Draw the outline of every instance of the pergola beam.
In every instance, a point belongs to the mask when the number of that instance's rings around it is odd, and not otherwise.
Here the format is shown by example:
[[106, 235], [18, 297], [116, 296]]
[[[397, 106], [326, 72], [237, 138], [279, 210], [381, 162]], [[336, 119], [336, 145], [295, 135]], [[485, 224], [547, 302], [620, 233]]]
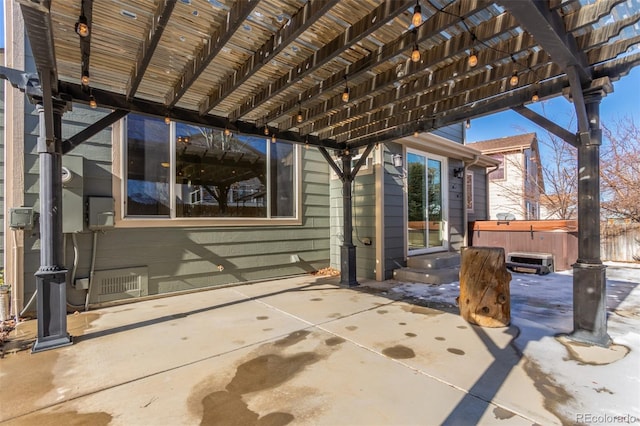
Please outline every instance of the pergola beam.
[[72, 137], [67, 139], [62, 142], [62, 155], [66, 154], [82, 143], [114, 123], [128, 114], [127, 110], [117, 109], [84, 129]]
[[[503, 76], [519, 71], [519, 66], [512, 63], [507, 64], [502, 72], [494, 68], [482, 71], [468, 70], [466, 59], [460, 59], [448, 66], [440, 69], [433, 74], [420, 77], [395, 90], [377, 95], [348, 109], [344, 109], [329, 117], [318, 120], [315, 125], [319, 137], [339, 140], [362, 136], [360, 129], [391, 118], [397, 123], [398, 115], [420, 106], [428, 105], [435, 108], [444, 89], [450, 96], [463, 93], [472, 93], [470, 89], [497, 82], [505, 82]], [[486, 50], [478, 53], [479, 65], [497, 62], [505, 58], [504, 52], [516, 52], [525, 50], [535, 44], [531, 37], [523, 33], [516, 38], [502, 43], [494, 50]], [[552, 73], [548, 66], [543, 74], [539, 68], [550, 61], [548, 55], [539, 52], [531, 55], [528, 62], [528, 71], [520, 74], [521, 84], [536, 84], [540, 81], [563, 73], [558, 66]], [[620, 41], [607, 45], [603, 45], [591, 50], [590, 54], [596, 55], [607, 60], [614, 58], [628, 49], [629, 43]], [[329, 120], [340, 122], [353, 116], [362, 116], [341, 126], [336, 126], [327, 131], [320, 130], [330, 125]], [[450, 75], [457, 75], [458, 80], [451, 85]], [[608, 29], [604, 27], [595, 32], [608, 33]], [[305, 133], [308, 129], [303, 128], [301, 133]], [[417, 117], [408, 117], [410, 121]], [[503, 90], [509, 87], [505, 84]], [[439, 54], [438, 49], [433, 49]]]
[[209, 39], [209, 42], [205, 44], [195, 57], [184, 67], [182, 75], [180, 79], [166, 96], [167, 109], [175, 106], [180, 99], [189, 89], [232, 37], [259, 3], [258, 1], [235, 1], [225, 19], [224, 27], [213, 33]]
[[511, 109], [529, 120], [560, 138], [571, 145], [577, 147], [576, 135], [570, 132], [543, 116], [528, 108], [522, 105], [519, 106], [513, 107]]
[[273, 57], [277, 55], [286, 47], [296, 40], [299, 36], [337, 4], [339, 0], [310, 0], [292, 17], [290, 22], [282, 27], [263, 44], [242, 66], [229, 76], [212, 92], [200, 103], [200, 113], [204, 115], [213, 109], [258, 71]]
[[[307, 102], [339, 86], [343, 85], [345, 76], [353, 79], [369, 71], [373, 68], [410, 49], [416, 41], [419, 43], [437, 35], [446, 29], [458, 23], [464, 18], [472, 15], [487, 6], [487, 0], [475, 0], [459, 3], [453, 3], [444, 8], [444, 12], [437, 12], [419, 27], [415, 35], [411, 32], [405, 32], [397, 38], [349, 65], [343, 70], [327, 78], [301, 93], [290, 97], [282, 102], [280, 107], [272, 110], [266, 115], [267, 120], [273, 120], [288, 113], [291, 109], [295, 107], [298, 101]], [[328, 105], [336, 100], [329, 100], [311, 108], [307, 119], [327, 112], [331, 109]]]
[[[555, 95], [568, 85], [566, 75], [557, 78], [548, 80], [536, 88], [530, 86], [513, 91], [501, 97], [493, 96], [486, 92], [486, 96], [482, 100], [472, 101], [458, 108], [445, 113], [429, 115], [417, 122], [411, 121], [399, 122], [396, 126], [391, 126], [386, 130], [380, 130], [374, 134], [359, 138], [349, 144], [349, 148], [356, 148], [368, 145], [372, 143], [384, 143], [410, 135], [419, 127], [421, 131], [432, 131], [471, 118], [498, 112], [530, 102], [532, 94], [537, 91], [541, 98], [550, 97]], [[498, 94], [501, 86], [497, 85], [493, 90]]]
[[[109, 91], [93, 88], [92, 93], [99, 106], [110, 109], [121, 110], [160, 117], [166, 116], [166, 105], [160, 103], [137, 98], [128, 100], [125, 95], [117, 94]], [[256, 126], [254, 123], [237, 121], [231, 127], [226, 118], [212, 115], [202, 116], [196, 111], [180, 108], [172, 108], [170, 114], [172, 119], [196, 125], [202, 125], [222, 129], [228, 128], [246, 135], [265, 137], [263, 132], [264, 128]], [[278, 133], [278, 138], [297, 143], [307, 143], [314, 146], [323, 146], [333, 149], [342, 149], [346, 145], [330, 140], [320, 140], [317, 136], [311, 135], [301, 136], [298, 132], [284, 131]], [[66, 82], [60, 82], [59, 87], [61, 95], [65, 100], [88, 104], [89, 100], [89, 94], [84, 92], [80, 85]]]
[[585, 56], [578, 48], [574, 37], [566, 31], [564, 23], [557, 11], [550, 10], [546, 2], [531, 0], [498, 0], [497, 2], [516, 18], [520, 25], [536, 39], [539, 44], [560, 67], [566, 72], [570, 67], [574, 67], [581, 84], [586, 84], [591, 80]]
[[[321, 104], [308, 110], [307, 123], [297, 124], [303, 133], [318, 132], [333, 122], [346, 120], [351, 116], [378, 109], [398, 100], [401, 90], [394, 89], [371, 96], [372, 94], [392, 87], [400, 80], [410, 86], [420, 81], [419, 85], [424, 89], [436, 84], [440, 85], [450, 80], [452, 75], [461, 76], [468, 73], [477, 73], [477, 69], [469, 69], [466, 58], [456, 60], [453, 64], [439, 69], [434, 73], [424, 73], [428, 69], [465, 51], [473, 39], [469, 33], [463, 32], [423, 53], [425, 59], [419, 62], [406, 61], [400, 74], [393, 68], [369, 78], [365, 81], [350, 88], [350, 109], [345, 109], [339, 93]], [[499, 44], [493, 50], [486, 49], [478, 53], [480, 69], [485, 63], [491, 63], [498, 58], [503, 58], [506, 52], [519, 52], [535, 45], [533, 38], [525, 33]], [[486, 34], [489, 38], [497, 37], [517, 27], [516, 20], [506, 14], [494, 18], [482, 24], [476, 29], [481, 38]], [[412, 96], [419, 92], [418, 88], [413, 88], [405, 96]], [[414, 75], [421, 75], [413, 80], [408, 81]], [[329, 115], [333, 110], [338, 113]], [[311, 122], [316, 116], [320, 118]]]
[[[311, 74], [359, 41], [366, 37], [407, 10], [414, 0], [386, 0], [372, 11], [332, 40], [323, 46], [273, 83], [265, 87], [258, 93], [245, 102], [230, 115], [234, 119], [240, 118], [254, 110], [272, 97], [282, 92], [294, 82]], [[292, 102], [292, 97], [287, 104], [285, 113], [293, 109], [297, 102]]]
[[175, 7], [177, 0], [166, 0], [159, 4], [155, 14], [152, 18], [152, 23], [147, 36], [142, 41], [142, 46], [130, 80], [129, 87], [127, 91], [127, 99], [134, 96], [143, 78], [147, 68], [151, 61], [171, 15]]
[[[319, 119], [301, 129], [304, 134], [313, 130], [326, 137], [331, 138], [379, 120], [381, 116], [385, 118], [392, 116], [399, 110], [403, 112], [407, 106], [402, 101], [415, 98], [416, 94], [429, 90], [433, 94], [441, 88], [449, 92], [448, 87], [453, 80], [449, 77], [455, 74], [462, 83], [454, 86], [459, 87], [464, 84], [466, 78], [487, 83], [501, 78], [494, 69], [487, 69], [482, 66], [504, 58], [505, 52], [520, 52], [536, 45], [532, 37], [524, 33], [513, 39], [500, 43], [496, 49], [482, 51], [478, 53], [478, 69], [469, 69], [466, 56], [432, 73], [424, 73], [423, 69], [435, 64], [444, 58], [450, 57], [463, 50], [464, 44], [457, 42], [461, 38], [465, 38], [463, 33], [455, 39], [450, 39], [454, 44], [445, 43], [432, 49], [428, 54], [433, 60], [425, 64], [409, 62], [406, 73], [402, 77], [398, 77], [394, 70], [375, 77], [351, 90], [356, 99], [367, 98], [360, 102], [354, 102], [348, 109], [342, 108], [334, 114]], [[333, 122], [346, 120], [352, 116], [359, 116], [368, 112], [372, 113], [337, 127], [333, 127], [328, 131], [321, 131]], [[379, 91], [401, 81], [405, 82], [401, 87], [383, 91], [373, 96], [366, 96], [366, 86], [371, 85], [371, 91]], [[411, 80], [408, 78], [417, 74], [421, 75]], [[516, 70], [510, 62], [506, 66]], [[441, 98], [440, 93], [435, 98]]]
[[[41, 81], [45, 78], [54, 83], [58, 81], [57, 68], [57, 64], [53, 39], [53, 27], [50, 10], [51, 6], [51, 0], [43, 0], [37, 3], [29, 0], [16, 0], [20, 5], [25, 24], [27, 34], [38, 73], [48, 72], [51, 75], [47, 77], [40, 76]], [[55, 96], [57, 92], [57, 86], [52, 83], [52, 92]]]

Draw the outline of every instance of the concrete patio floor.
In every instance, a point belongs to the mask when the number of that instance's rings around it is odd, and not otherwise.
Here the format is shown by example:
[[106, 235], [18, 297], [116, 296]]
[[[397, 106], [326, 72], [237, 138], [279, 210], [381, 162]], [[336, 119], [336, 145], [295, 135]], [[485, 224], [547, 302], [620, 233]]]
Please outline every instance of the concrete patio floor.
[[[317, 425], [420, 425], [455, 424], [546, 425], [576, 422], [559, 409], [568, 392], [548, 377], [512, 344], [518, 333], [516, 326], [494, 329], [476, 327], [465, 322], [454, 307], [445, 305], [419, 306], [387, 290], [394, 283], [366, 283], [358, 289], [338, 288], [336, 278], [303, 276], [137, 302], [69, 315], [69, 331], [74, 337], [74, 345], [32, 355], [28, 349], [7, 355], [0, 362], [0, 422], [13, 425], [190, 425], [195, 424], [250, 425], [312, 424]], [[35, 334], [35, 320], [19, 324], [12, 337], [14, 345], [31, 345]]]

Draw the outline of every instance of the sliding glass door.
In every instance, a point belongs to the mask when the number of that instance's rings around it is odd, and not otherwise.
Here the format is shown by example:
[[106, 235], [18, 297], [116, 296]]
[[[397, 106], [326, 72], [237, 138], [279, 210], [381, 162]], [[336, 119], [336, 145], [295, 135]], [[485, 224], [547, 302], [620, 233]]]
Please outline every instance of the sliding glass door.
[[410, 255], [446, 248], [446, 205], [443, 191], [446, 187], [444, 183], [446, 166], [446, 159], [440, 157], [414, 151], [407, 151], [407, 207], [408, 251]]

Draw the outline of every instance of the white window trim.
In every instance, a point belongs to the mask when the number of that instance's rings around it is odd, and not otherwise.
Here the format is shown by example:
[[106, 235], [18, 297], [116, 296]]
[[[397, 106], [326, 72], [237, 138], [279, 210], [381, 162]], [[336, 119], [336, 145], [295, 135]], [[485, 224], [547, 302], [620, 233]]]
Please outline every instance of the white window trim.
[[[212, 227], [239, 226], [252, 227], [282, 225], [302, 225], [302, 154], [299, 144], [294, 144], [296, 163], [294, 173], [294, 192], [296, 196], [296, 213], [294, 217], [255, 218], [247, 217], [238, 218], [232, 217], [225, 217], [211, 218], [201, 217], [183, 218], [175, 217], [175, 145], [170, 147], [171, 177], [170, 217], [130, 216], [124, 216], [126, 200], [124, 196], [126, 183], [126, 154], [124, 150], [126, 138], [126, 128], [123, 124], [125, 120], [120, 120], [112, 125], [112, 191], [115, 202], [115, 228], [191, 227]], [[175, 141], [175, 126], [172, 121], [171, 130], [171, 141]], [[268, 199], [267, 201], [267, 212], [270, 212]], [[269, 185], [270, 179], [268, 172], [267, 181]]]

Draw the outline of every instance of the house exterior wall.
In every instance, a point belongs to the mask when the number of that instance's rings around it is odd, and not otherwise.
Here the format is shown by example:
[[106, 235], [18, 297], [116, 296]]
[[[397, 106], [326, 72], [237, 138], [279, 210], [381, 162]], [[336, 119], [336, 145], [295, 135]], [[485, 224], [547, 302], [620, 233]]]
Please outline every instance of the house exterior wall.
[[502, 153], [504, 165], [504, 179], [496, 178], [496, 173], [489, 173], [490, 185], [489, 189], [490, 199], [490, 219], [497, 220], [499, 214], [512, 214], [516, 220], [540, 220], [540, 184], [538, 184], [537, 165], [533, 159], [532, 150], [528, 148], [518, 151], [513, 151]]
[[[329, 172], [327, 163], [316, 149], [300, 148], [300, 224], [290, 225], [274, 224], [221, 226], [184, 226], [111, 228], [98, 233], [95, 266], [96, 271], [143, 266], [148, 268], [148, 295], [183, 291], [310, 272], [329, 265]], [[84, 200], [91, 196], [117, 197], [113, 190], [115, 174], [112, 152], [113, 139], [120, 136], [111, 128], [107, 128], [80, 145], [63, 157], [84, 157], [83, 188]], [[24, 161], [24, 172], [16, 171], [15, 181], [24, 181], [24, 188], [15, 199], [24, 198], [18, 205], [31, 206], [39, 213], [39, 163], [37, 151], [39, 120], [34, 106], [26, 100], [23, 107], [12, 109], [10, 119], [24, 125], [24, 154], [15, 161]], [[20, 305], [34, 293], [36, 281], [34, 274], [39, 268], [40, 237], [37, 227], [33, 232], [24, 234], [24, 255], [19, 257], [24, 266], [16, 278], [24, 287]], [[93, 235], [89, 230], [73, 234], [65, 234], [65, 267], [71, 272], [74, 261], [74, 245], [77, 245], [78, 253], [75, 278], [89, 277], [92, 255]], [[63, 139], [70, 137], [106, 115], [107, 111], [74, 104], [72, 110], [64, 114], [62, 127]], [[69, 281], [67, 289], [68, 299], [71, 304], [84, 304], [86, 291], [74, 289]], [[36, 70], [33, 59], [27, 46], [18, 55], [24, 57], [26, 72]], [[14, 96], [25, 98], [23, 94], [11, 88]], [[7, 244], [9, 238], [5, 232], [3, 243]]]
[[503, 153], [504, 179], [495, 178], [495, 173], [489, 173], [490, 184], [489, 188], [490, 200], [490, 219], [497, 220], [499, 214], [510, 214], [514, 216], [516, 220], [522, 220], [526, 219], [526, 213], [524, 209], [524, 197], [523, 152], [517, 152]]
[[[109, 229], [99, 233], [98, 238], [95, 267], [96, 271], [142, 266], [147, 266], [149, 274], [149, 294], [160, 294], [277, 277], [308, 272], [328, 266], [329, 250], [328, 166], [316, 149], [302, 149], [301, 181], [302, 185], [302, 225], [286, 226], [269, 225], [255, 226], [198, 226], [182, 227]], [[108, 128], [76, 148], [67, 155], [84, 157], [84, 174], [83, 178], [85, 199], [90, 196], [114, 196], [112, 189], [112, 131]], [[38, 119], [34, 112], [25, 116], [25, 122], [32, 131], [28, 134], [26, 182], [30, 182], [25, 191], [26, 203], [38, 204], [38, 171], [35, 145]], [[106, 112], [75, 104], [73, 111], [65, 114], [63, 122], [63, 138], [67, 138], [104, 116]], [[25, 254], [25, 297], [35, 290], [34, 274], [39, 267], [39, 243], [38, 234], [27, 238]], [[79, 232], [75, 236], [79, 250], [76, 278], [89, 277], [93, 234], [89, 232]], [[66, 266], [70, 271], [73, 260], [73, 244], [70, 235], [66, 234]], [[84, 303], [85, 292], [69, 288], [68, 295], [71, 303]], [[292, 255], [297, 255], [300, 261], [292, 260]]]
[[[406, 159], [404, 147], [398, 143], [387, 143], [372, 151], [373, 167], [359, 171], [352, 188], [353, 231], [353, 243], [356, 248], [356, 261], [357, 277], [369, 279], [389, 279], [393, 277], [393, 270], [406, 265], [407, 252], [406, 237], [407, 229], [406, 218], [405, 169], [393, 165], [393, 155], [402, 155]], [[448, 204], [448, 238], [450, 250], [459, 250], [463, 243], [464, 231], [462, 184], [464, 180], [452, 178], [453, 170], [463, 166], [462, 160], [447, 158], [447, 167], [442, 171], [447, 175], [448, 187], [444, 194]], [[331, 181], [331, 268], [340, 269], [340, 248], [343, 241], [342, 226], [342, 182], [334, 175]], [[438, 135], [460, 144], [464, 135], [462, 124], [439, 129]], [[474, 189], [477, 193], [476, 198], [486, 198], [486, 185], [482, 184]], [[485, 217], [486, 203], [480, 203], [474, 217]], [[381, 228], [381, 238], [376, 238], [376, 222]], [[365, 238], [371, 239], [372, 245], [364, 245]], [[377, 181], [383, 187], [376, 192]], [[479, 174], [485, 179], [481, 168], [477, 168]]]
[[384, 186], [384, 217], [382, 222], [384, 237], [384, 244], [383, 251], [384, 255], [382, 269], [382, 279], [389, 279], [393, 277], [393, 270], [406, 265], [406, 238], [404, 180], [403, 169], [393, 166], [393, 155], [402, 155], [403, 151], [402, 145], [395, 143], [388, 143], [384, 152], [384, 174], [383, 178]]

